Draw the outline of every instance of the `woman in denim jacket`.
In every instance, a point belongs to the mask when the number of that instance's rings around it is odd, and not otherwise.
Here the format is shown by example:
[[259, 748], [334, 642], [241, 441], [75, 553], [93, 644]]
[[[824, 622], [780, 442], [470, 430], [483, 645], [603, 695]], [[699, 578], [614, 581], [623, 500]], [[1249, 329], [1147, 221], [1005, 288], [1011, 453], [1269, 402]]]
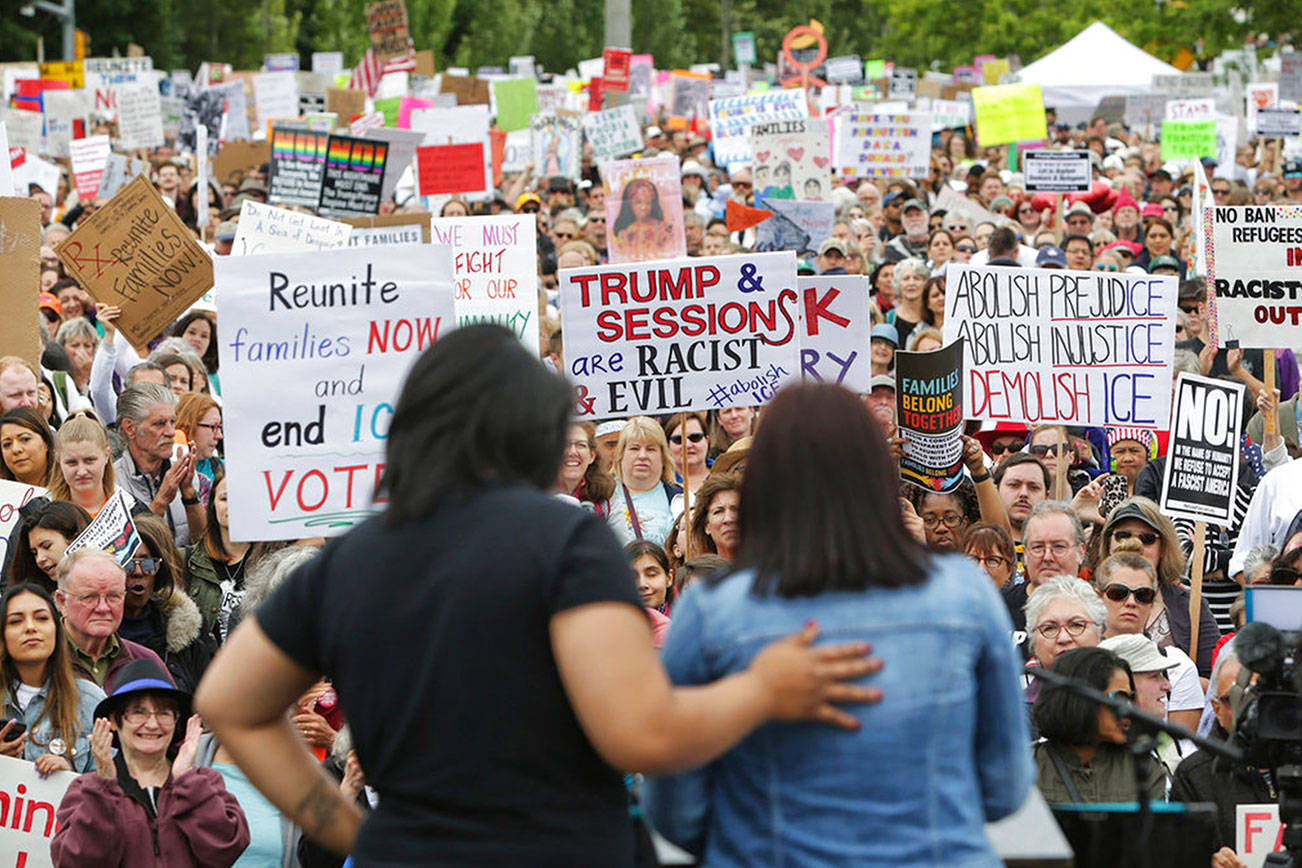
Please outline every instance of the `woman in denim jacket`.
[[[4, 641], [0, 645], [0, 672], [3, 676], [4, 729], [0, 729], [0, 754], [32, 760], [43, 775], [58, 770], [85, 772], [94, 766], [89, 740], [93, 725], [93, 711], [106, 694], [94, 683], [74, 676], [61, 617], [49, 592], [36, 584], [21, 584], [8, 587], [0, 598], [0, 611], [3, 615]], [[26, 731], [20, 736], [12, 735], [12, 721], [22, 722]]]
[[883, 662], [880, 703], [845, 709], [860, 725], [849, 732], [811, 724], [765, 724], [712, 764], [692, 772], [647, 782], [645, 808], [656, 829], [712, 866], [817, 864], [995, 866], [1001, 863], [984, 834], [983, 823], [1009, 815], [1022, 805], [1033, 779], [1030, 744], [1008, 614], [990, 583], [964, 558], [930, 555], [906, 531], [895, 494], [898, 479], [881, 432], [860, 399], [835, 385], [804, 385], [783, 390], [769, 407], [752, 449], [741, 497], [741, 540], [736, 572], [691, 585], [678, 603], [663, 655], [670, 677], [679, 685], [703, 684], [743, 669], [766, 643], [814, 620], [829, 641], [867, 640]]

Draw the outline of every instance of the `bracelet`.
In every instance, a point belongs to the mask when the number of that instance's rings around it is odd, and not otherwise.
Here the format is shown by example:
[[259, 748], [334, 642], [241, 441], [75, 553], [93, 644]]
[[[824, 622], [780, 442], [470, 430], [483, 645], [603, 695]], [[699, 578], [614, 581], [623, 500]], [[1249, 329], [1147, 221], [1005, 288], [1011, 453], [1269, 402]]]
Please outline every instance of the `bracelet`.
[[991, 474], [987, 471], [984, 471], [979, 474], [972, 474], [971, 478], [974, 484], [986, 481], [991, 478]]
[[196, 496], [197, 497], [188, 498], [183, 495], [181, 499], [184, 506], [191, 506], [200, 504], [200, 499]]

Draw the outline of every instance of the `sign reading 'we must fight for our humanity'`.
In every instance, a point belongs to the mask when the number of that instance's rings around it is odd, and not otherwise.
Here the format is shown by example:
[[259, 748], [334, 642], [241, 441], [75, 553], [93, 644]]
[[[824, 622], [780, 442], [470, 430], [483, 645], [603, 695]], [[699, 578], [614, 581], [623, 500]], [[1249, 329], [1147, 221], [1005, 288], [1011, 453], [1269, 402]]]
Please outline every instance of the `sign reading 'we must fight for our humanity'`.
[[965, 338], [965, 416], [972, 419], [1093, 426], [1117, 425], [1165, 429], [1169, 422], [1177, 283], [1176, 277], [959, 265], [951, 268], [946, 292], [945, 343]]
[[270, 256], [222, 257], [216, 267], [223, 328], [219, 352], [226, 395], [226, 442], [233, 539], [251, 541], [339, 534], [377, 511], [372, 494], [382, 473], [385, 441], [401, 384], [418, 355], [454, 326], [452, 252], [445, 246], [402, 247], [401, 257], [384, 248], [352, 248]]

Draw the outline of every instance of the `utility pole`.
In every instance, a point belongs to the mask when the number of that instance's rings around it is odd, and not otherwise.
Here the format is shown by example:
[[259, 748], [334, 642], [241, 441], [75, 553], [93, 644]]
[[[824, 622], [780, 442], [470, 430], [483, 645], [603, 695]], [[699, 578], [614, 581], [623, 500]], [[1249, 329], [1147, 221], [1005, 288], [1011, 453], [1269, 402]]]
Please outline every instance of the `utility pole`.
[[63, 47], [63, 58], [66, 62], [75, 60], [75, 0], [64, 0], [59, 4], [52, 3], [47, 0], [35, 0], [31, 5], [20, 10], [20, 13], [27, 14], [27, 10], [33, 6], [56, 17], [62, 23]]
[[631, 30], [631, 19], [630, 0], [605, 0], [605, 9], [604, 46], [632, 47]]

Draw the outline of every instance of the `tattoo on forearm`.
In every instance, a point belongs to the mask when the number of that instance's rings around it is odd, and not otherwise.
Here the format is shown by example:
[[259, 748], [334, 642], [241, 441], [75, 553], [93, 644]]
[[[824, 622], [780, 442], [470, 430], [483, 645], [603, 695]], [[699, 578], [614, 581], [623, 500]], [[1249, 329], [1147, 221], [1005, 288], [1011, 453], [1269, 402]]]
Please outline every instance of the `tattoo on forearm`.
[[338, 802], [338, 794], [323, 780], [317, 780], [295, 810], [295, 814], [305, 832], [310, 836], [316, 837], [333, 825]]

